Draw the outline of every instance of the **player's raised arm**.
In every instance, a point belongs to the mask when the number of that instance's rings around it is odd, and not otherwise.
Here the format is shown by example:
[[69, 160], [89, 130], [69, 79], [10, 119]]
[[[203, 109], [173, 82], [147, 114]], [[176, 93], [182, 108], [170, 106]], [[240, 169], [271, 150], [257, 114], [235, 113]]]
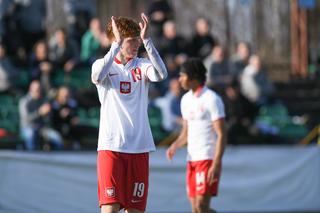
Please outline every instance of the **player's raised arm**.
[[[116, 22], [116, 19], [113, 15], [111, 18], [111, 23], [108, 24], [107, 29], [107, 36], [108, 38], [113, 40], [113, 42], [110, 49], [106, 55], [102, 58], [95, 61], [92, 66], [92, 73], [91, 77], [94, 84], [97, 84], [104, 80], [108, 73], [114, 59], [118, 52], [119, 52], [123, 39], [118, 29]], [[111, 31], [112, 35], [110, 33]]]
[[155, 69], [150, 69], [147, 74], [149, 80], [154, 81], [160, 81], [164, 80], [167, 76], [167, 70], [164, 63], [155, 47], [154, 46], [150, 37], [148, 37], [148, 20], [147, 16], [143, 13], [141, 14], [142, 22], [139, 23], [140, 29], [141, 29], [140, 36], [143, 42], [145, 48], [148, 54], [150, 60], [154, 68]]

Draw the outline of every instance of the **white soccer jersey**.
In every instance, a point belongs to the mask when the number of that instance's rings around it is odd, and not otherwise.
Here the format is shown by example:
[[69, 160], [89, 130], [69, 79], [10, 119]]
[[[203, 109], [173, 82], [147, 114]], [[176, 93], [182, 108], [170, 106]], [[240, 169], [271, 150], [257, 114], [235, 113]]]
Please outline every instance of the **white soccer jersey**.
[[183, 119], [187, 120], [188, 130], [188, 137], [187, 135], [188, 144], [187, 148], [188, 152], [188, 161], [196, 161], [209, 159], [213, 159], [216, 143], [216, 135], [213, 129], [213, 121], [220, 119], [225, 117], [224, 105], [220, 97], [215, 92], [211, 90], [204, 86], [200, 91], [195, 92], [195, 93], [191, 90], [185, 94], [182, 98], [181, 103], [181, 110]]
[[112, 45], [109, 51], [104, 58], [96, 60], [92, 67], [92, 82], [95, 83], [98, 91], [99, 100], [101, 104], [100, 117], [100, 123], [98, 143], [98, 150], [108, 150], [127, 153], [140, 153], [154, 151], [155, 147], [151, 131], [147, 112], [148, 106], [148, 90], [149, 82], [155, 82], [160, 81], [166, 78], [167, 72], [164, 64], [150, 39], [145, 39], [143, 42], [148, 54], [150, 60], [142, 58], [133, 58], [125, 65], [121, 64], [115, 57], [120, 49], [120, 47], [115, 41]]

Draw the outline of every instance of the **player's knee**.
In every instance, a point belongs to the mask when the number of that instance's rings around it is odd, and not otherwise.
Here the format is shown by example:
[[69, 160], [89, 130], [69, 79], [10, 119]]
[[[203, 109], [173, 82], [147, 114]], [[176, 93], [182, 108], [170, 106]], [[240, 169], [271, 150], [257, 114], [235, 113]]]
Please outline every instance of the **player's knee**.
[[144, 213], [144, 212], [137, 209], [128, 209], [124, 212], [129, 213]]
[[117, 204], [113, 204], [103, 205], [101, 207], [101, 213], [118, 213], [120, 209], [120, 205], [116, 203]]
[[196, 203], [195, 208], [197, 213], [209, 213], [210, 211], [209, 204], [207, 202], [199, 201], [197, 202]]

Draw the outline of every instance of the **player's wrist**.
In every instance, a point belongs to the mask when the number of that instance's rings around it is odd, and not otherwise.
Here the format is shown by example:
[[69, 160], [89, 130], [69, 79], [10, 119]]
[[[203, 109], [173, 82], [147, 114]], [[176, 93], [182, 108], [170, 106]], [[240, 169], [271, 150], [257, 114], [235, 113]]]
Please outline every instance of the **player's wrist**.
[[119, 46], [121, 46], [123, 42], [123, 39], [119, 39], [115, 41]]

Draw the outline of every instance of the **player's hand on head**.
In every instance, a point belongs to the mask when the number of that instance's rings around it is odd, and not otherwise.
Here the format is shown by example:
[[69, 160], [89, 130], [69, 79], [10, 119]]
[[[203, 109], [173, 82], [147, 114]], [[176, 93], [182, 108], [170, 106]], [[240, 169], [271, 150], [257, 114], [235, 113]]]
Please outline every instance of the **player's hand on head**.
[[141, 13], [142, 22], [139, 22], [140, 30], [141, 28], [140, 36], [142, 40], [147, 38], [148, 36], [147, 29], [148, 31], [148, 21], [149, 23], [147, 16], [143, 13]]
[[112, 29], [115, 39], [118, 44], [121, 44], [123, 40], [123, 39], [118, 29], [116, 22], [116, 17], [112, 16], [111, 18], [112, 24]]

